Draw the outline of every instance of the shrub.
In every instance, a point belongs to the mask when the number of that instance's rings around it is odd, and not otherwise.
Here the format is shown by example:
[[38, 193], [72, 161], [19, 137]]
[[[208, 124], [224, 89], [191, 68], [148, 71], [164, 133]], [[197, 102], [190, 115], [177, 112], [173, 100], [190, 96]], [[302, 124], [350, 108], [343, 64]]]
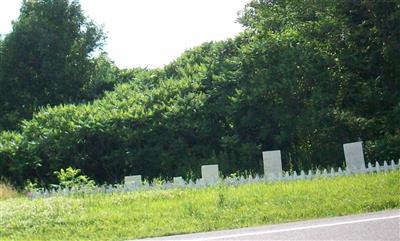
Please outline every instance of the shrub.
[[55, 186], [62, 188], [85, 187], [93, 187], [95, 186], [95, 182], [85, 175], [81, 175], [81, 170], [79, 169], [75, 169], [71, 167], [69, 167], [65, 169], [62, 169], [53, 173], [56, 174], [59, 184]]

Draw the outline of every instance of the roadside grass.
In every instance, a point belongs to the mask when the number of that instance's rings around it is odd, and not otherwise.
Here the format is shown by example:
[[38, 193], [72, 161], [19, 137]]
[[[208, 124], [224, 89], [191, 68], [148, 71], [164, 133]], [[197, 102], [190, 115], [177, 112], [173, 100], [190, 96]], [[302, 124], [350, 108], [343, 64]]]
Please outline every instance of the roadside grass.
[[81, 197], [56, 197], [31, 200], [24, 197], [19, 197], [0, 201], [0, 240], [101, 240], [125, 240], [148, 237], [252, 226], [316, 218], [351, 214], [389, 209], [400, 208], [400, 170], [386, 173], [365, 174], [357, 176], [338, 177], [265, 184], [248, 184], [237, 186], [222, 186], [200, 189], [179, 189], [137, 192], [133, 193], [105, 194], [92, 195]]
[[10, 198], [14, 198], [18, 196], [18, 194], [16, 190], [10, 185], [5, 183], [1, 183], [0, 181], [0, 200], [2, 200]]

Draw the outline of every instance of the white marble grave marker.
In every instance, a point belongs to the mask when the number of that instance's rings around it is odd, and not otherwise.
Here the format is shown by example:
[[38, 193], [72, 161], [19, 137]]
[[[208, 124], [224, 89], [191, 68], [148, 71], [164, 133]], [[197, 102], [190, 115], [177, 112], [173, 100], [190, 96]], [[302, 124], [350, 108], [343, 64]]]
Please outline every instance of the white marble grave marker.
[[365, 164], [363, 151], [362, 142], [360, 141], [361, 142], [356, 142], [343, 144], [344, 153], [345, 157], [346, 165], [350, 172], [359, 172], [365, 169]]
[[219, 170], [218, 165], [205, 165], [201, 166], [202, 181], [206, 183], [206, 184], [213, 183], [217, 182], [219, 178]]
[[275, 178], [278, 178], [282, 176], [282, 167], [281, 154], [280, 150], [277, 150], [273, 151], [265, 151], [262, 153], [263, 157], [264, 175], [264, 176], [267, 180], [271, 180]]
[[125, 176], [124, 179], [124, 184], [127, 185], [137, 185], [137, 186], [142, 184], [142, 179], [141, 175], [135, 175], [131, 176]]
[[182, 177], [175, 177], [174, 176], [173, 181], [174, 186], [184, 186], [184, 181]]

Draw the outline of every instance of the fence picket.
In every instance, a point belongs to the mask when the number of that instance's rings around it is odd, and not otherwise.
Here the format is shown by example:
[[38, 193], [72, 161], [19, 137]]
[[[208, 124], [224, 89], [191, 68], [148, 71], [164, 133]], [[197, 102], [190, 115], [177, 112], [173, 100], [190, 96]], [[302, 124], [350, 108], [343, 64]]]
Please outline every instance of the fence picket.
[[389, 170], [388, 165], [386, 159], [384, 162], [383, 168], [385, 172]]
[[377, 161], [375, 164], [375, 171], [378, 172], [379, 172], [381, 168], [380, 167], [379, 163]]

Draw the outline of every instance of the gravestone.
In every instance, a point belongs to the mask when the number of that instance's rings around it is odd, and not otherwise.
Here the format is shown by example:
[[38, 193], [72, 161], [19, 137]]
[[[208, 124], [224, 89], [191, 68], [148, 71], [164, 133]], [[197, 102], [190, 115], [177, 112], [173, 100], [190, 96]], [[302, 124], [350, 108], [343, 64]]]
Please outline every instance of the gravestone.
[[264, 175], [264, 177], [268, 180], [272, 180], [276, 178], [280, 178], [282, 175], [282, 167], [281, 154], [280, 150], [277, 150], [273, 151], [265, 151], [262, 153], [263, 157]]
[[210, 184], [215, 183], [218, 181], [219, 177], [219, 170], [218, 165], [203, 165], [202, 167], [201, 165], [202, 182], [204, 182], [206, 184]]
[[142, 184], [142, 180], [141, 175], [135, 175], [131, 176], [125, 176], [124, 179], [124, 184], [127, 185], [134, 186], [138, 186]]
[[174, 186], [178, 186], [180, 187], [184, 186], [185, 182], [184, 184], [184, 181], [182, 177], [175, 177], [174, 176], [173, 181]]
[[346, 165], [349, 171], [352, 172], [359, 172], [365, 169], [365, 164], [363, 151], [362, 142], [360, 141], [361, 142], [356, 142], [343, 144], [344, 153], [345, 157]]

